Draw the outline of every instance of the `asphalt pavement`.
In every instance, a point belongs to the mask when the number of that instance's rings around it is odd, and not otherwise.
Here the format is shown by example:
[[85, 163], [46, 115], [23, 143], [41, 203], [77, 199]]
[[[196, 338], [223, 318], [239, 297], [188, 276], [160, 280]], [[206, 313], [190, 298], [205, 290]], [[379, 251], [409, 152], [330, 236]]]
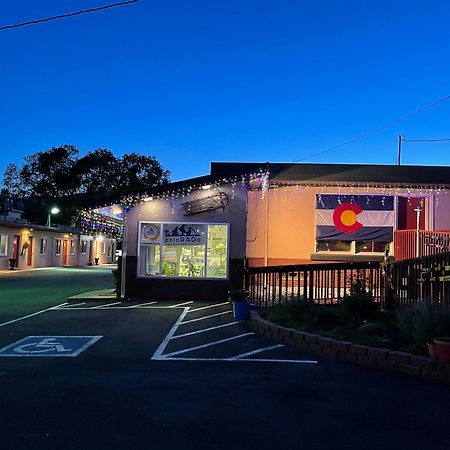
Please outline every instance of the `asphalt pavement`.
[[[250, 331], [245, 323], [234, 320], [228, 303], [202, 302], [142, 302], [122, 303], [115, 301], [65, 303], [68, 285], [81, 284], [88, 290], [108, 288], [106, 274], [98, 282], [77, 279], [80, 273], [74, 271], [72, 284], [69, 273], [55, 277], [67, 277], [60, 287], [63, 292], [59, 295], [52, 291], [52, 299], [44, 297], [22, 307], [22, 315], [11, 312], [11, 299], [4, 303], [0, 296], [0, 447], [4, 450], [75, 449], [79, 450], [176, 449], [338, 449], [361, 450], [406, 448], [416, 450], [449, 450], [450, 440], [446, 431], [449, 421], [450, 388], [411, 377], [376, 371], [305, 353], [293, 348], [279, 345]], [[17, 289], [26, 282], [31, 287], [37, 278], [21, 279]], [[21, 319], [34, 312], [40, 313]]]

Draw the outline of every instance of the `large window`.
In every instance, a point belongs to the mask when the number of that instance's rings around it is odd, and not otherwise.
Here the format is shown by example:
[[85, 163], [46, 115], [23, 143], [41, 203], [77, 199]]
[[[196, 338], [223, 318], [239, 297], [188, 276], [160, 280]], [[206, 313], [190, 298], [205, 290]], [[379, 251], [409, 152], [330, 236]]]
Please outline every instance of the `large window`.
[[81, 243], [81, 254], [86, 254], [87, 252], [87, 245], [88, 241], [86, 240], [82, 240]]
[[0, 256], [6, 256], [7, 252], [7, 235], [3, 234], [0, 234]]
[[205, 278], [226, 279], [228, 275], [228, 242], [229, 228], [228, 224], [162, 223], [141, 223], [139, 230], [139, 276], [177, 277], [184, 278]]
[[61, 246], [62, 240], [60, 239], [56, 239], [55, 242], [55, 255], [59, 256], [60, 254], [61, 256]]
[[44, 237], [41, 237], [40, 242], [40, 254], [43, 255], [47, 254], [48, 242], [48, 238]]

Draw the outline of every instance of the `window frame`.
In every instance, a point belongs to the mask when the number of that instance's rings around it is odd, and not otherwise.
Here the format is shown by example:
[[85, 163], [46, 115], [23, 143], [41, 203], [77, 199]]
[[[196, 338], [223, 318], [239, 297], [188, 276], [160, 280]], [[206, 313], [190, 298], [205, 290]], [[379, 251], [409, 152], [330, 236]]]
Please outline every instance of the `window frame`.
[[[230, 223], [217, 222], [200, 222], [178, 221], [158, 221], [144, 220], [138, 222], [138, 226], [137, 231], [138, 235], [137, 256], [137, 278], [148, 279], [157, 279], [180, 280], [192, 281], [197, 280], [226, 281], [229, 281], [230, 277], [229, 267], [230, 253]], [[161, 235], [163, 235], [164, 229], [164, 225], [180, 225], [184, 224], [195, 225], [205, 225], [207, 235], [209, 231], [209, 226], [226, 226], [227, 232], [226, 272], [227, 276], [225, 277], [209, 277], [205, 276], [199, 277], [180, 276], [156, 275], [145, 275], [140, 273], [141, 255], [141, 245], [146, 245], [146, 243], [142, 243], [142, 235], [141, 230], [142, 224], [156, 224], [161, 225]], [[205, 250], [205, 254], [204, 273], [207, 274], [208, 262], [208, 234], [206, 237], [206, 242], [204, 246]], [[160, 254], [159, 272], [161, 273], [161, 271], [163, 260], [163, 245], [162, 238], [159, 244]]]
[[[55, 256], [61, 256], [62, 244], [62, 240], [64, 239], [59, 238], [55, 238]], [[59, 248], [59, 253], [58, 251]]]
[[[48, 254], [48, 237], [42, 236], [41, 235], [40, 242], [40, 252], [39, 254], [44, 256]], [[45, 242], [45, 247], [43, 244], [44, 240]]]
[[80, 245], [80, 254], [87, 254], [88, 243], [89, 241], [85, 239], [82, 239]]
[[75, 239], [69, 239], [69, 255], [72, 256], [76, 254], [76, 246]]
[[[8, 247], [9, 235], [5, 233], [0, 233], [0, 256], [7, 256], [8, 254]], [[4, 246], [5, 250], [3, 253], [1, 250], [1, 241], [3, 237], [4, 239]]]

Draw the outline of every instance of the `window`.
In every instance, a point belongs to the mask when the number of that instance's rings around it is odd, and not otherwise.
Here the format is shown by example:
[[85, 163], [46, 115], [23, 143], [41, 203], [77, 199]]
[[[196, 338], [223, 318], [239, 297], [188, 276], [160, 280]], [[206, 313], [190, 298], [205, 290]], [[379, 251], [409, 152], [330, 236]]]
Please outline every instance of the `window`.
[[82, 240], [81, 243], [81, 254], [86, 254], [87, 252], [87, 245], [88, 241], [84, 240]]
[[357, 241], [356, 244], [356, 253], [374, 253], [372, 252], [379, 253], [384, 252], [385, 248], [389, 243], [388, 242], [368, 241]]
[[75, 255], [75, 240], [70, 240], [70, 255]]
[[229, 228], [228, 224], [182, 223], [141, 223], [139, 233], [140, 246], [139, 263], [139, 275], [144, 276], [179, 277], [184, 278], [205, 278], [226, 279], [228, 275], [228, 240]]
[[101, 253], [102, 255], [106, 254], [106, 242], [104, 239], [101, 243]]
[[7, 254], [7, 246], [8, 236], [5, 234], [0, 234], [0, 255], [2, 256], [6, 256]]
[[48, 242], [48, 238], [44, 237], [41, 237], [40, 242], [40, 254], [43, 255], [47, 254]]
[[61, 241], [62, 243], [61, 239], [56, 239], [55, 242], [55, 255], [61, 255]]
[[351, 241], [342, 241], [338, 240], [334, 241], [330, 241], [318, 240], [317, 243], [317, 252], [325, 252], [329, 251], [334, 252], [349, 252], [351, 249]]

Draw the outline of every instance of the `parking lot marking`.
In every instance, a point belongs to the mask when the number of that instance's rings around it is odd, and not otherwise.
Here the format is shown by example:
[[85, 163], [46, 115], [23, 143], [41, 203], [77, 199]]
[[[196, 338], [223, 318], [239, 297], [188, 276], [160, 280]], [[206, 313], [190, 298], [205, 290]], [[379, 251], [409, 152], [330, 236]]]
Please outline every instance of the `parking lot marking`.
[[155, 304], [158, 302], [154, 301], [153, 302], [149, 302], [136, 305], [130, 306], [129, 305], [130, 310], [132, 308], [138, 308], [144, 306]]
[[68, 304], [62, 307], [67, 308], [71, 308], [77, 306], [84, 305], [85, 303], [86, 302], [82, 302], [80, 303]]
[[266, 362], [287, 363], [310, 364], [318, 364], [318, 361], [312, 360], [294, 360], [272, 359], [259, 359], [245, 358], [234, 360], [235, 359], [212, 358], [198, 358], [178, 357], [174, 358], [169, 357], [165, 358], [160, 358], [160, 360], [171, 361], [185, 361], [192, 362], [196, 361], [205, 362]]
[[236, 360], [248, 357], [256, 354], [275, 349], [284, 347], [285, 346], [281, 344], [278, 344], [263, 348], [262, 348], [244, 353], [227, 359], [232, 360]]
[[48, 308], [31, 314], [14, 319], [10, 321], [0, 324], [0, 328], [1, 327], [20, 321], [46, 312], [52, 310], [54, 310], [64, 305], [67, 305], [67, 303], [62, 303], [62, 304], [51, 307]]
[[157, 349], [152, 357], [152, 359], [156, 360], [163, 359], [162, 354], [167, 346], [169, 342], [172, 338], [177, 329], [189, 310], [189, 307], [185, 307], [182, 312], [166, 336]]
[[169, 306], [169, 308], [175, 308], [190, 304], [195, 303], [192, 301], [187, 301], [182, 303]]
[[226, 327], [240, 323], [242, 323], [242, 321], [235, 321], [229, 323], [203, 329], [186, 333], [178, 335], [173, 336], [172, 339], [182, 338], [184, 337], [193, 335], [217, 329]]
[[230, 311], [223, 312], [210, 315], [201, 317], [201, 318], [192, 319], [187, 321], [182, 322], [180, 325], [182, 325], [186, 324], [203, 320], [219, 316], [232, 313], [233, 311], [230, 310]]
[[0, 357], [74, 357], [78, 355], [104, 336], [29, 336], [0, 349]]
[[[93, 307], [90, 309], [99, 309], [107, 307], [110, 307], [114, 305], [120, 304], [123, 302], [113, 302], [115, 303], [110, 303], [106, 304]], [[129, 308], [128, 306], [127, 308]]]
[[196, 350], [205, 348], [209, 347], [234, 340], [247, 336], [256, 334], [252, 332], [247, 332], [249, 333], [245, 333], [235, 336], [219, 340], [200, 345], [185, 349], [180, 350], [163, 355], [159, 355], [163, 358], [170, 357], [181, 354], [189, 352]]
[[229, 303], [230, 302], [225, 302], [223, 303], [215, 304], [206, 306], [193, 309], [190, 309], [189, 312], [190, 313], [202, 310], [216, 307], [221, 306], [228, 305]]

